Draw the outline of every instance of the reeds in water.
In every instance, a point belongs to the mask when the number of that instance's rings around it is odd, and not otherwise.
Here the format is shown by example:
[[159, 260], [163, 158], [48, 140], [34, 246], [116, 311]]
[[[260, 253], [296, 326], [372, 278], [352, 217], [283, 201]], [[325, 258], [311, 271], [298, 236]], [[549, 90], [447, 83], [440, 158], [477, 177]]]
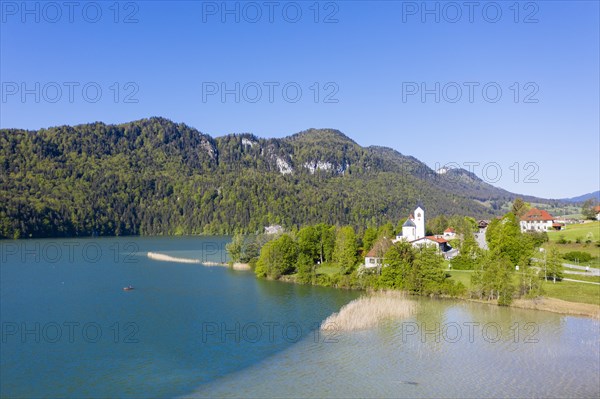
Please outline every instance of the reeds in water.
[[389, 319], [401, 319], [409, 317], [415, 312], [416, 304], [407, 298], [406, 294], [400, 292], [388, 291], [375, 292], [352, 301], [341, 308], [339, 313], [335, 313], [328, 317], [321, 325], [321, 330], [352, 331], [370, 329], [376, 327], [383, 321]]

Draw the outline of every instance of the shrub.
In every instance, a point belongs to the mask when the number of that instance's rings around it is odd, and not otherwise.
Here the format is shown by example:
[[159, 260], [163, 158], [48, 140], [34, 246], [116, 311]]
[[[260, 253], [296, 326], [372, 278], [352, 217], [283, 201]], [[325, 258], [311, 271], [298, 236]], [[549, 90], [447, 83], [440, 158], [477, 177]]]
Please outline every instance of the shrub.
[[588, 253], [580, 251], [570, 251], [572, 252], [565, 253], [563, 256], [564, 259], [571, 261], [576, 261], [583, 262], [583, 263], [591, 261], [593, 257]]

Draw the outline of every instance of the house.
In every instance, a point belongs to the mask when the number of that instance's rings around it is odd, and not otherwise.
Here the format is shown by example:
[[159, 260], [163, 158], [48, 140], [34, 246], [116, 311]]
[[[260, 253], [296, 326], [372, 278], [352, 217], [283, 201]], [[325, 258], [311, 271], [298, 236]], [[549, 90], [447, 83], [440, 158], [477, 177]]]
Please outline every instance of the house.
[[385, 254], [389, 248], [393, 245], [392, 240], [388, 239], [384, 237], [384, 238], [379, 240], [374, 244], [372, 248], [367, 254], [365, 259], [364, 268], [370, 268], [381, 267], [383, 263], [383, 259]]
[[477, 222], [480, 230], [484, 230], [487, 229], [488, 225], [489, 225], [490, 221], [486, 220], [480, 220]]
[[416, 240], [411, 243], [414, 247], [422, 247], [427, 246], [436, 247], [439, 253], [445, 257], [446, 259], [450, 259], [454, 257], [458, 254], [458, 250], [452, 248], [446, 239], [442, 237], [431, 236], [427, 236]]
[[596, 206], [594, 209], [594, 210], [596, 214], [596, 220], [600, 221], [600, 206]]
[[456, 233], [454, 229], [450, 227], [449, 228], [445, 230], [443, 234], [443, 238], [450, 240], [456, 238]]
[[264, 227], [266, 236], [267, 235], [271, 235], [280, 234], [284, 232], [284, 230], [282, 226], [278, 225], [272, 225]]
[[554, 218], [551, 214], [544, 210], [540, 210], [536, 208], [532, 208], [526, 213], [521, 217], [520, 223], [521, 231], [524, 232], [530, 231], [531, 232], [544, 232], [554, 230], [561, 230], [563, 226], [562, 224], [555, 222]]

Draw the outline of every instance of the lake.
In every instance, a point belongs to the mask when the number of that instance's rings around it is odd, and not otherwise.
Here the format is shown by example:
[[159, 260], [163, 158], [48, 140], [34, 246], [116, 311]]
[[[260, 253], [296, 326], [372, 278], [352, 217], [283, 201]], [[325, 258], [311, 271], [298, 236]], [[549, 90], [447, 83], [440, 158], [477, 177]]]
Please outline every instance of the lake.
[[[326, 318], [362, 293], [260, 280], [250, 272], [233, 271], [224, 267], [152, 260], [146, 256], [149, 251], [189, 260], [226, 262], [224, 247], [228, 237], [122, 238], [23, 240], [0, 242], [0, 274], [2, 331], [0, 392], [2, 397], [243, 397], [597, 397], [600, 393], [600, 324], [595, 320], [548, 313], [445, 300], [416, 299], [418, 312], [408, 320], [389, 320], [372, 330], [324, 333], [316, 327]], [[136, 289], [129, 292], [122, 289], [130, 284]]]

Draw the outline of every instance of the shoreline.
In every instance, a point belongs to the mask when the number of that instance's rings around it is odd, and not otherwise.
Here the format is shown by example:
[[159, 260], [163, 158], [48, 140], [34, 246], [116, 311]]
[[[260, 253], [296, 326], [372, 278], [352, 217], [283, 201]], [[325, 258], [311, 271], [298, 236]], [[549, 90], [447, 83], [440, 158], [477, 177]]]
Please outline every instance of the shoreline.
[[[530, 299], [514, 299], [511, 304], [505, 306], [520, 309], [543, 311], [572, 316], [583, 317], [600, 320], [600, 305], [566, 301], [556, 298], [541, 296], [541, 297]], [[456, 300], [486, 304], [492, 306], [503, 306], [496, 303], [489, 301], [466, 297], [460, 297], [438, 296], [434, 297], [414, 295], [405, 293], [409, 297], [413, 297], [417, 298], [424, 297], [443, 300]], [[282, 278], [272, 281], [278, 281], [302, 285], [302, 283], [297, 282], [293, 276], [281, 276], [287, 278]], [[362, 291], [369, 294], [379, 291], [369, 289], [352, 288], [338, 287], [331, 287], [329, 288]], [[396, 290], [385, 290], [391, 292], [403, 293], [405, 292]], [[318, 284], [305, 284], [307, 285], [322, 286]]]

